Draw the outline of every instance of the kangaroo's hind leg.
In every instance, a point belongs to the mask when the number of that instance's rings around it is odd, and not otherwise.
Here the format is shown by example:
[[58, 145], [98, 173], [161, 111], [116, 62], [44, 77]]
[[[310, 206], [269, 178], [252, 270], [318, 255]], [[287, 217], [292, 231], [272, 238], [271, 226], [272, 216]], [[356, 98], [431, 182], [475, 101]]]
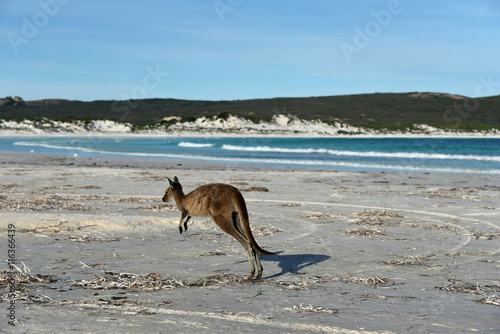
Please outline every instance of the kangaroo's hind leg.
[[246, 250], [247, 251], [250, 264], [251, 268], [251, 273], [248, 279], [253, 279], [255, 272], [255, 267], [253, 255], [253, 251], [252, 247], [250, 243], [237, 229], [233, 223], [232, 215], [227, 215], [223, 214], [223, 215], [212, 216], [212, 218], [217, 225], [226, 233], [232, 236], [241, 243]]
[[241, 220], [239, 216], [238, 212], [234, 211], [232, 215], [233, 224], [237, 230], [247, 241], [250, 245], [252, 254], [257, 264], [258, 272], [256, 279], [257, 279], [261, 278], [263, 270], [262, 263], [261, 265], [260, 257], [259, 253], [255, 250], [252, 244], [248, 239], [246, 235], [242, 226]]

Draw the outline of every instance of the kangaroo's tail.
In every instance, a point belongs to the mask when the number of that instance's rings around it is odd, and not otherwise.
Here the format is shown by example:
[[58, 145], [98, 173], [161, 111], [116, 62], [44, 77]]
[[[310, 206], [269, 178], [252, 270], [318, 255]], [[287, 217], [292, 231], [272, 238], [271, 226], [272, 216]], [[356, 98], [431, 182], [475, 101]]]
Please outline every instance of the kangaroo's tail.
[[259, 246], [254, 238], [249, 224], [249, 220], [248, 213], [244, 199], [242, 195], [239, 192], [238, 195], [235, 199], [235, 205], [239, 215], [245, 234], [247, 238], [251, 243], [254, 249], [259, 253], [265, 255], [272, 255], [276, 253], [267, 251], [263, 249]]

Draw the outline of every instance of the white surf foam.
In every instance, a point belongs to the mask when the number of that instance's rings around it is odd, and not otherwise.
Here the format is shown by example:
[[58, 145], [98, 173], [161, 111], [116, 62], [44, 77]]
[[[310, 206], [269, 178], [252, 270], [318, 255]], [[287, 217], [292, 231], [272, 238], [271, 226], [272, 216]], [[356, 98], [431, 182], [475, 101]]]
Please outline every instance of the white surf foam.
[[211, 147], [215, 146], [215, 144], [209, 143], [199, 143], [185, 142], [181, 142], [177, 145], [181, 147], [196, 148]]
[[250, 147], [230, 145], [223, 145], [221, 149], [237, 151], [249, 151], [268, 152], [287, 153], [310, 154], [324, 154], [342, 156], [373, 157], [398, 158], [407, 159], [438, 159], [461, 160], [493, 161], [500, 162], [500, 156], [461, 155], [453, 154], [427, 153], [395, 152], [382, 152], [370, 151], [366, 152], [356, 151], [345, 151], [326, 149], [315, 149], [311, 148], [305, 149], [280, 148], [276, 147], [262, 146]]

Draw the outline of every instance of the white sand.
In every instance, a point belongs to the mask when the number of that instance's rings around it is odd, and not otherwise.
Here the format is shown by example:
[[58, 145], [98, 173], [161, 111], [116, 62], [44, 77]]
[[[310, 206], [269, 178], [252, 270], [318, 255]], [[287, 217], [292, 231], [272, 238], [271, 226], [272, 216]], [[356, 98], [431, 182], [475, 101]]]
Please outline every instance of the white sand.
[[[16, 327], [7, 325], [8, 301], [1, 302], [0, 331], [16, 333], [100, 332], [147, 333], [226, 333], [230, 332], [275, 333], [365, 333], [372, 332], [415, 333], [498, 333], [500, 329], [500, 307], [477, 300], [500, 295], [500, 213], [498, 208], [500, 180], [495, 176], [442, 174], [337, 172], [316, 170], [266, 169], [246, 166], [160, 160], [77, 158], [5, 153], [1, 155], [0, 186], [0, 250], [7, 255], [7, 226], [13, 223], [16, 231], [16, 263], [22, 268], [21, 260], [34, 274], [51, 275], [55, 282], [24, 284], [22, 290], [32, 295], [31, 300], [44, 301], [36, 304], [18, 300], [15, 305]], [[167, 186], [166, 177], [178, 176], [186, 192], [206, 183], [219, 182], [230, 183], [241, 189], [246, 200], [255, 237], [263, 249], [279, 252], [272, 256], [262, 256], [264, 275], [261, 281], [243, 281], [250, 271], [246, 253], [237, 241], [220, 231], [208, 218], [193, 218], [186, 233], [180, 235], [177, 228], [180, 212], [160, 200]], [[95, 289], [72, 286], [74, 282], [104, 277], [105, 271], [141, 275], [153, 273], [165, 278], [172, 278], [193, 286], [153, 289]], [[267, 188], [269, 192], [249, 191], [253, 187]]]

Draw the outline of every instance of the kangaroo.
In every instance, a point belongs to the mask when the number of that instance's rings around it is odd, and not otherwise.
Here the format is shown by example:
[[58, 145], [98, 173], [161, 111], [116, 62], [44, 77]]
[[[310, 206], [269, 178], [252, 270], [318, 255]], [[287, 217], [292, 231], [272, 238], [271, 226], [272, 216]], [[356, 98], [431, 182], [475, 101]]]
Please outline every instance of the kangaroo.
[[256, 279], [261, 279], [263, 268], [261, 264], [259, 254], [269, 255], [273, 255], [274, 253], [263, 250], [257, 243], [254, 238], [249, 225], [248, 213], [244, 199], [242, 195], [238, 189], [228, 184], [208, 184], [200, 187], [185, 195], [181, 184], [176, 176], [173, 181], [169, 178], [167, 178], [170, 184], [163, 197], [163, 202], [174, 200], [179, 211], [181, 211], [181, 217], [179, 223], [179, 230], [182, 235], [183, 228], [187, 231], [187, 224], [191, 216], [209, 216], [223, 231], [232, 236], [241, 243], [247, 252], [251, 268], [251, 273], [248, 279], [253, 279], [255, 272], [254, 260], [257, 263], [258, 271]]

